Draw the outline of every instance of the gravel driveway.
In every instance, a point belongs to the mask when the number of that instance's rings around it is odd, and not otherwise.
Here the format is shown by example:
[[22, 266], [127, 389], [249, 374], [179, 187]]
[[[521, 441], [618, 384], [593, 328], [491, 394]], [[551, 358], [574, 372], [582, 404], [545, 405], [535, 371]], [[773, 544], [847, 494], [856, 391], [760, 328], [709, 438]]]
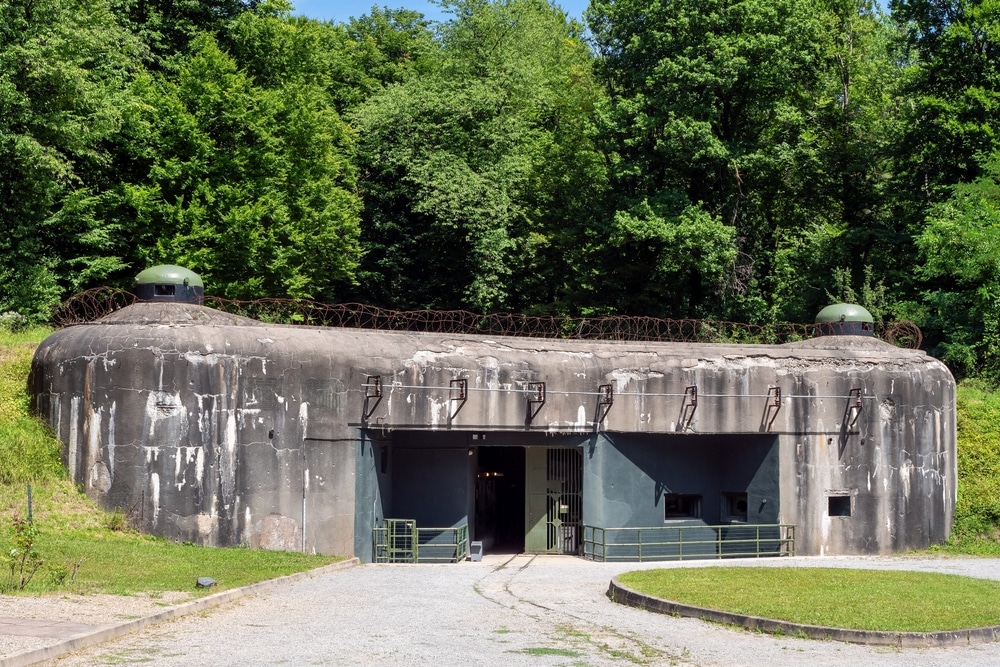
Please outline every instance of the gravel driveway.
[[[502, 665], [506, 667], [564, 665], [806, 665], [810, 667], [878, 664], [904, 667], [1000, 665], [1000, 643], [941, 649], [888, 649], [756, 634], [690, 619], [665, 616], [611, 603], [605, 595], [611, 577], [623, 571], [652, 567], [677, 567], [681, 564], [602, 564], [569, 557], [490, 556], [481, 562], [450, 565], [366, 565], [305, 580], [200, 614], [186, 617], [47, 663], [64, 667], [72, 665], [358, 665], [386, 667], [422, 665]], [[924, 570], [1000, 579], [1000, 559], [919, 559], [905, 558], [799, 558], [725, 562], [730, 565], [833, 567]], [[682, 563], [684, 567], [718, 565], [714, 562]]]

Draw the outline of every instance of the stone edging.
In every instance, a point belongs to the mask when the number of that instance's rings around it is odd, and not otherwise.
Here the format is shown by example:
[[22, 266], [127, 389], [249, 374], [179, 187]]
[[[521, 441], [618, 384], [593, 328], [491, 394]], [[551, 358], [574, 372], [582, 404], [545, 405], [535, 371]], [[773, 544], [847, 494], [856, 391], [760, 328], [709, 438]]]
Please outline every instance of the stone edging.
[[282, 585], [295, 582], [316, 576], [350, 568], [360, 564], [357, 557], [318, 568], [223, 591], [190, 601], [141, 618], [106, 626], [72, 636], [51, 645], [14, 654], [0, 660], [1, 667], [23, 667], [55, 658], [91, 645], [115, 639], [155, 624], [185, 616], [189, 614], [212, 608], [248, 595], [264, 592]]
[[765, 633], [807, 637], [812, 639], [831, 640], [860, 644], [912, 648], [963, 646], [1000, 641], [1000, 626], [990, 626], [949, 631], [927, 632], [898, 632], [857, 630], [802, 624], [744, 615], [678, 603], [647, 595], [629, 588], [613, 577], [607, 594], [611, 601], [659, 613], [694, 618]]

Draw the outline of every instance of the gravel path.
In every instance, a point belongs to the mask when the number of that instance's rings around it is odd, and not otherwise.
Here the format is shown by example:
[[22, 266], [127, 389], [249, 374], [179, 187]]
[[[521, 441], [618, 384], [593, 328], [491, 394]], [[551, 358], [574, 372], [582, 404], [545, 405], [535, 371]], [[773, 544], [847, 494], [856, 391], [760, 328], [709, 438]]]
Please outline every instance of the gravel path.
[[[48, 595], [40, 597], [0, 595], [0, 618], [6, 617], [91, 624], [97, 626], [111, 625], [153, 614], [194, 598], [191, 594], [180, 592], [165, 592], [152, 595], [141, 594], [128, 596], [112, 595]], [[58, 643], [59, 638], [7, 635], [0, 633], [0, 658], [23, 651], [40, 648]]]
[[[149, 664], [166, 665], [378, 665], [382, 667], [421, 665], [502, 665], [506, 667], [564, 665], [811, 665], [876, 664], [902, 667], [1000, 665], [1000, 643], [946, 649], [887, 649], [755, 634], [690, 619], [665, 616], [611, 603], [605, 595], [611, 577], [620, 572], [647, 567], [674, 567], [678, 564], [599, 564], [568, 557], [488, 556], [483, 562], [452, 565], [366, 565], [305, 580], [207, 612], [179, 619], [48, 663], [56, 666]], [[846, 558], [795, 558], [725, 563], [747, 565], [908, 569], [962, 574], [1000, 580], [1000, 559]], [[715, 561], [682, 566], [715, 566]]]

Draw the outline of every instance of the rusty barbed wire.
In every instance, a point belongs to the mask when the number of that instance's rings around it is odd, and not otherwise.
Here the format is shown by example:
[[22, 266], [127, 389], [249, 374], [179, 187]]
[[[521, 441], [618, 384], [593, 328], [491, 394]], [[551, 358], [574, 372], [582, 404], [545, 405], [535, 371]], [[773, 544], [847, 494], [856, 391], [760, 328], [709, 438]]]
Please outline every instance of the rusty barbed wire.
[[[763, 344], [778, 344], [811, 338], [816, 335], [816, 324], [780, 323], [761, 325], [702, 319], [676, 319], [626, 315], [593, 317], [533, 316], [511, 313], [479, 314], [463, 310], [395, 310], [355, 303], [327, 304], [305, 300], [270, 298], [251, 300], [235, 300], [206, 295], [204, 305], [225, 312], [269, 323], [395, 331], [615, 341]], [[54, 311], [51, 323], [60, 327], [93, 322], [138, 301], [135, 295], [123, 289], [103, 287], [85, 291], [70, 298]], [[918, 349], [922, 342], [922, 333], [914, 323], [905, 320], [878, 326], [875, 331], [878, 337], [901, 348]]]
[[55, 308], [50, 319], [50, 323], [59, 328], [95, 321], [136, 302], [137, 298], [134, 294], [122, 289], [109, 287], [96, 287], [74, 295]]
[[879, 334], [882, 339], [898, 347], [910, 349], [920, 349], [923, 343], [922, 332], [916, 324], [908, 320], [902, 320], [887, 324]]

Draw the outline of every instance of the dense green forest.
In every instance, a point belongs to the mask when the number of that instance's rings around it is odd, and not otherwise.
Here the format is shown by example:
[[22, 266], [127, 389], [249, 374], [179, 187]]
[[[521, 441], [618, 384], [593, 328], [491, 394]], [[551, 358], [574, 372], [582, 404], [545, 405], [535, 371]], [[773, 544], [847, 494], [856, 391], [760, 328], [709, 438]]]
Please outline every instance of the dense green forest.
[[288, 297], [392, 307], [577, 315], [621, 314], [728, 320], [759, 324], [809, 321], [832, 299], [860, 302], [879, 320], [910, 319], [922, 327], [926, 347], [961, 375], [1000, 381], [1000, 0], [893, 0], [885, 11], [865, 0], [592, 0], [582, 25], [545, 0], [444, 0], [450, 20], [433, 23], [410, 11], [379, 8], [344, 25], [296, 17], [286, 0], [0, 0], [0, 308], [42, 322], [65, 297], [98, 284], [128, 287], [137, 272], [154, 263], [178, 263], [201, 273], [210, 294], [232, 298]]

